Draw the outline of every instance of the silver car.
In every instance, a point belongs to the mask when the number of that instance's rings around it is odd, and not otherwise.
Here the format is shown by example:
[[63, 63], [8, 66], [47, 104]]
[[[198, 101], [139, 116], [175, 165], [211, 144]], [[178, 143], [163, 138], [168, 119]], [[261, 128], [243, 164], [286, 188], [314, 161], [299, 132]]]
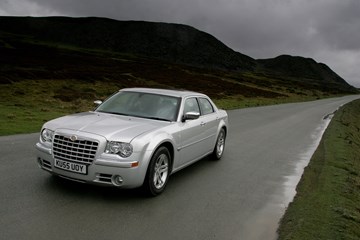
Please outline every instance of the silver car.
[[203, 94], [193, 92], [143, 88], [130, 88], [121, 90], [110, 97], [105, 102], [95, 101], [99, 105], [94, 111], [75, 114], [48, 121], [42, 128], [39, 141], [36, 145], [37, 153], [37, 162], [41, 168], [55, 175], [79, 182], [128, 188], [134, 188], [142, 186], [150, 195], [158, 195], [163, 191], [171, 174], [199, 160], [208, 155], [215, 159], [220, 159], [224, 153], [225, 141], [228, 130], [228, 117], [226, 112], [217, 108], [210, 98]]

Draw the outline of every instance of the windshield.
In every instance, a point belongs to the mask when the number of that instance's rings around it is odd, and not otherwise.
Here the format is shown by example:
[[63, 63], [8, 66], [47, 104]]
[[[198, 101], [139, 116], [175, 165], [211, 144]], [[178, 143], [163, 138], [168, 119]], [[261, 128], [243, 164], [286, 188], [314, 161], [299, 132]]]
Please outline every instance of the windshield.
[[153, 119], [157, 120], [172, 121], [176, 121], [179, 107], [180, 103], [180, 98], [170, 96], [154, 94], [147, 93], [141, 92], [130, 92], [124, 91], [116, 94], [109, 98], [96, 109], [97, 112], [102, 112], [114, 114], [130, 116]]

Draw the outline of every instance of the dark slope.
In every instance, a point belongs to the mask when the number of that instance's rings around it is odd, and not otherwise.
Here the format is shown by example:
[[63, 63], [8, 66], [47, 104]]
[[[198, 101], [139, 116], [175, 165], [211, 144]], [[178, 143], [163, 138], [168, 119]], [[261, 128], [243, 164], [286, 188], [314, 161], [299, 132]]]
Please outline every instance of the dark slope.
[[[273, 91], [274, 97], [283, 90], [293, 92], [298, 89], [294, 92], [319, 91], [327, 94], [350, 93], [356, 93], [356, 90], [324, 64], [317, 63], [311, 59], [283, 55], [272, 59], [255, 60], [250, 57], [234, 51], [211, 35], [186, 25], [137, 21], [119, 21], [103, 18], [33, 17], [0, 17], [0, 73], [3, 77], [0, 82], [8, 82], [31, 78], [32, 79], [122, 79], [130, 74], [136, 74], [138, 79], [143, 79], [156, 82], [169, 81], [180, 75], [172, 64], [186, 65], [182, 73], [198, 72], [197, 76], [216, 76], [211, 82], [220, 89], [211, 89], [222, 94], [241, 95], [246, 96], [245, 92], [254, 91], [256, 96], [268, 96], [268, 94], [257, 94], [259, 90]], [[238, 82], [231, 89], [224, 87], [229, 81], [223, 83], [223, 79]], [[199, 86], [194, 82], [192, 74], [189, 83], [197, 89], [205, 88], [210, 86]], [[189, 88], [185, 78], [176, 80], [184, 88]], [[178, 88], [178, 84], [165, 83]], [[190, 66], [198, 69], [186, 70]], [[251, 86], [252, 90], [246, 89]], [[217, 73], [213, 71], [222, 71]]]
[[346, 91], [347, 90], [351, 91], [355, 89], [350, 85], [343, 79], [333, 71], [326, 65], [322, 63], [319, 63], [314, 60], [310, 58], [306, 58], [297, 56], [282, 55], [275, 58], [258, 60], [256, 61], [265, 69], [266, 69], [274, 74], [296, 78], [304, 82], [321, 85], [325, 88], [336, 88], [338, 87]]
[[37, 40], [77, 46], [82, 48], [97, 49], [112, 51], [137, 55], [189, 65], [210, 68], [216, 68], [236, 70], [246, 70], [251, 69], [255, 66], [255, 62], [252, 58], [236, 52], [229, 48], [212, 36], [206, 33], [189, 26], [177, 24], [159, 23], [136, 21], [118, 21], [102, 18], [84, 18], [50, 17], [37, 18], [29, 17], [0, 17], [0, 31], [8, 32], [30, 36]]

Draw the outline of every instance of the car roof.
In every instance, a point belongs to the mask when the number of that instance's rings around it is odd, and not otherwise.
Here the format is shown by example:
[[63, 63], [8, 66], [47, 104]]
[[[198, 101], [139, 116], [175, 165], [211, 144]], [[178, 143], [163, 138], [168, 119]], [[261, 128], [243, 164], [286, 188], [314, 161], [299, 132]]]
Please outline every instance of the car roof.
[[151, 93], [156, 94], [173, 96], [178, 97], [197, 96], [201, 96], [206, 97], [206, 95], [201, 93], [191, 91], [183, 90], [174, 90], [166, 89], [148, 88], [125, 88], [120, 90], [121, 91], [138, 92]]

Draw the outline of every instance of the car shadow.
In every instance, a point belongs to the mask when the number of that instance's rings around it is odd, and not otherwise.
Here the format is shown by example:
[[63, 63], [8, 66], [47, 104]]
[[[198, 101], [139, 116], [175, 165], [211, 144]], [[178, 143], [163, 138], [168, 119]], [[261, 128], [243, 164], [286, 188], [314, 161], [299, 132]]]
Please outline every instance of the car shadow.
[[108, 186], [110, 187], [99, 186], [81, 183], [61, 178], [61, 177], [49, 175], [45, 182], [45, 186], [47, 190], [51, 192], [69, 196], [70, 197], [80, 197], [82, 198], [87, 197], [95, 199], [106, 199], [108, 200], [121, 198], [122, 199], [145, 198], [146, 197], [140, 189], [122, 189], [114, 187]]
[[[128, 201], [152, 199], [154, 198], [146, 195], [141, 188], [129, 189], [125, 189], [109, 186], [99, 186], [72, 181], [57, 176], [49, 175], [43, 183], [46, 191], [52, 195], [61, 197], [62, 198], [66, 197], [76, 199], [89, 199], [101, 201]], [[195, 181], [197, 177], [207, 171], [213, 171], [212, 168], [219, 162], [211, 160], [208, 156], [191, 165], [171, 175], [167, 187], [164, 192], [156, 198], [163, 197], [175, 194], [176, 196], [176, 191], [183, 193], [186, 189], [180, 190], [183, 186], [183, 183]]]

